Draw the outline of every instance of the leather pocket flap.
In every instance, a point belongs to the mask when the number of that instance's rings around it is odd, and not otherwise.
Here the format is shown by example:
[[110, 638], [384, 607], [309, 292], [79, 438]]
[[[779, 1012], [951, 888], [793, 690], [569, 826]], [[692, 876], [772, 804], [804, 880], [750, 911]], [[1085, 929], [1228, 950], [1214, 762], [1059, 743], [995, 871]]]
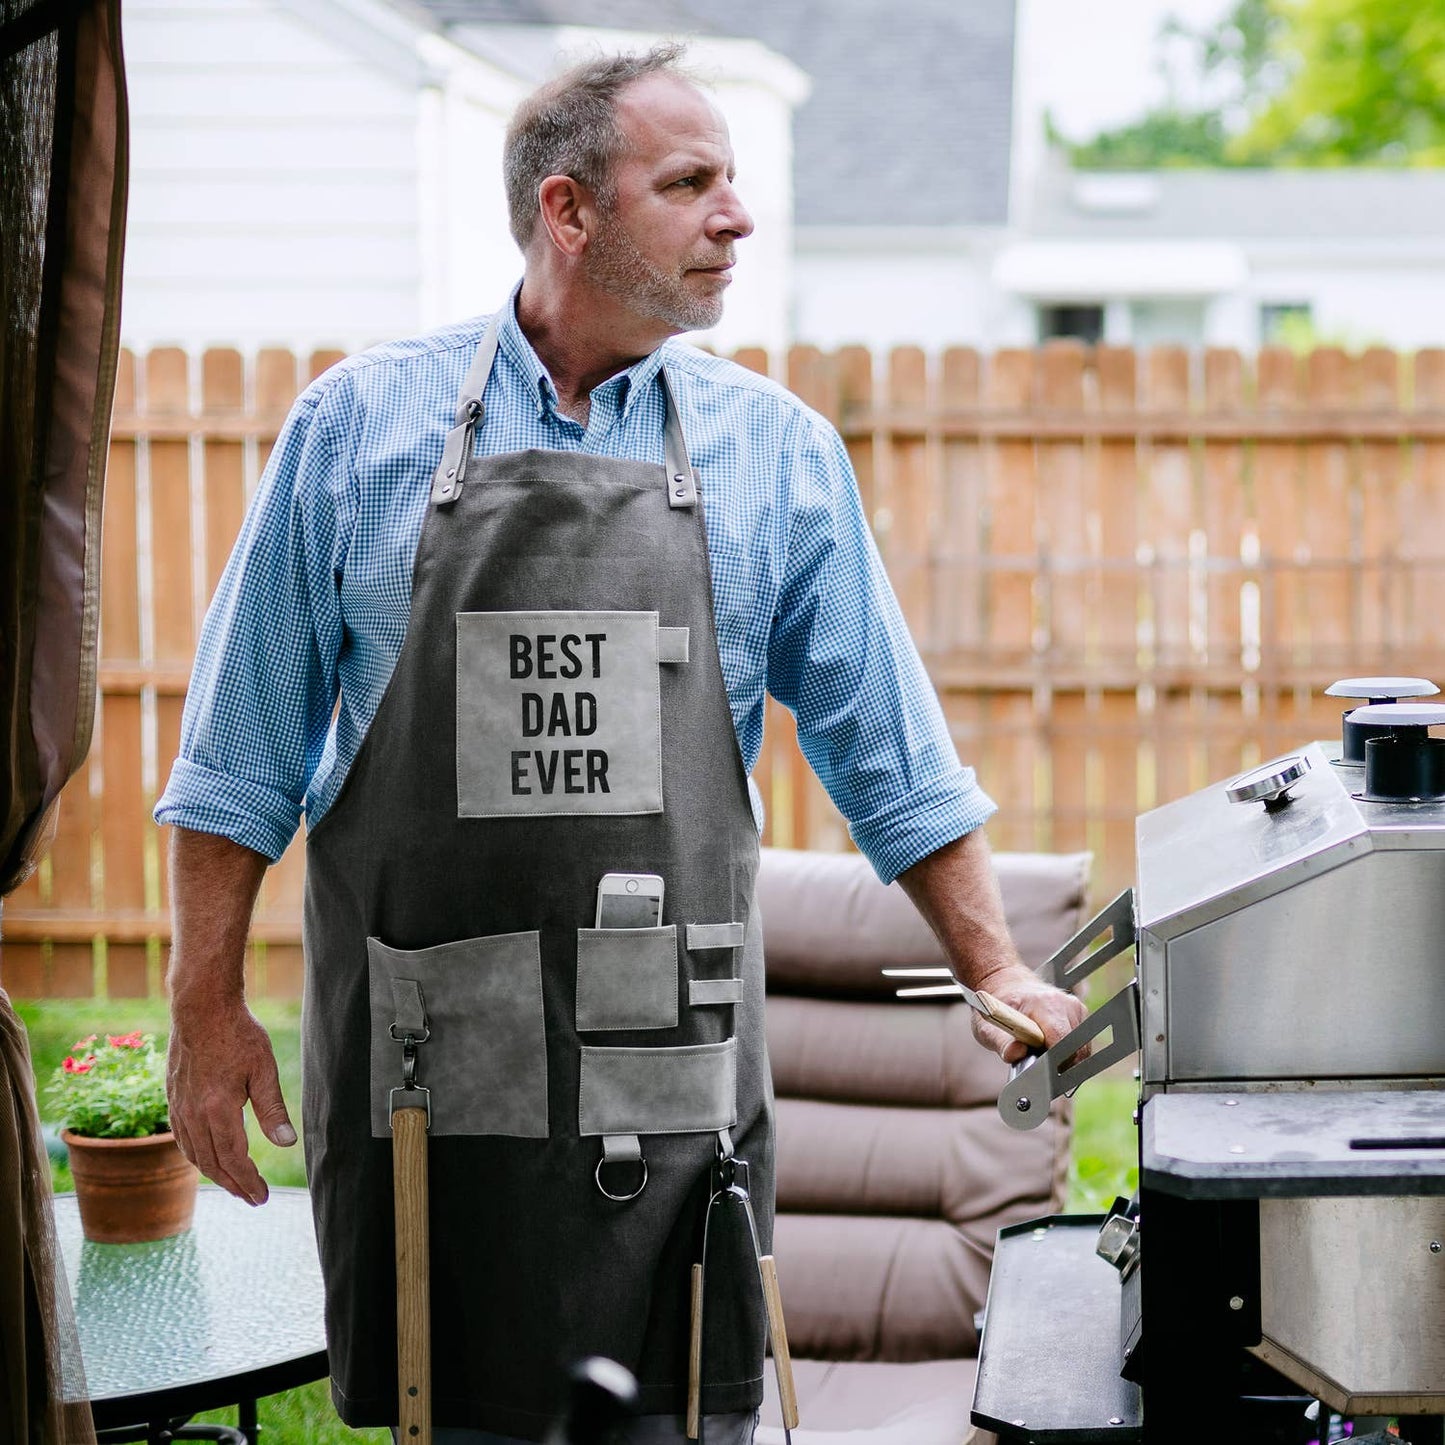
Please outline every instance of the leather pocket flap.
[[371, 1130], [374, 1137], [389, 1136], [388, 1100], [402, 1078], [402, 1046], [390, 1034], [397, 1016], [393, 980], [415, 980], [421, 990], [430, 1037], [417, 1047], [417, 1083], [431, 1089], [431, 1134], [490, 1135], [536, 1138], [548, 1137], [547, 1066], [539, 937], [536, 931], [466, 939], [417, 950], [396, 949], [373, 937], [367, 940], [370, 975], [371, 1049]]
[[679, 1014], [679, 993], [676, 925], [652, 928], [578, 929], [577, 954], [576, 1025], [579, 1031], [650, 1029], [676, 1027]]
[[676, 1048], [582, 1048], [579, 1096], [579, 1129], [582, 1136], [706, 1132], [729, 1127], [736, 1122], [736, 1039], [720, 1043]]

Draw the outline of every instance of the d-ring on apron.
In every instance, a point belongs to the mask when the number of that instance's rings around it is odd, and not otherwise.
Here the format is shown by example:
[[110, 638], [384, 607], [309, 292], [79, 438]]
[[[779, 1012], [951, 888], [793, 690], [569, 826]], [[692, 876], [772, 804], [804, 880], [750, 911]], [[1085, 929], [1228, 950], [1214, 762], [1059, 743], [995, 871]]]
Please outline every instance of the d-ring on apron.
[[[416, 555], [409, 627], [390, 685], [338, 801], [308, 837], [304, 1117], [326, 1295], [333, 1392], [342, 1419], [357, 1427], [397, 1421], [388, 1092], [401, 1081], [397, 1001], [421, 991], [429, 1034], [416, 1069], [429, 1093], [434, 1422], [539, 1439], [559, 1404], [565, 1367], [591, 1353], [612, 1357], [638, 1373], [643, 1413], [683, 1412], [688, 1378], [689, 1284], [720, 1137], [750, 1163], [764, 1250], [772, 1232], [772, 1110], [764, 1043], [761, 939], [752, 900], [759, 851], [718, 655], [704, 520], [675, 404], [664, 372], [666, 465], [539, 449], [480, 459], [469, 456], [497, 341], [493, 323], [465, 381]], [[739, 1227], [731, 1240], [710, 1240], [703, 1409], [710, 1414], [750, 1410], [761, 1401], [764, 1320], [751, 1241]], [[660, 873], [666, 884], [661, 928], [594, 930], [598, 881], [608, 871]]]

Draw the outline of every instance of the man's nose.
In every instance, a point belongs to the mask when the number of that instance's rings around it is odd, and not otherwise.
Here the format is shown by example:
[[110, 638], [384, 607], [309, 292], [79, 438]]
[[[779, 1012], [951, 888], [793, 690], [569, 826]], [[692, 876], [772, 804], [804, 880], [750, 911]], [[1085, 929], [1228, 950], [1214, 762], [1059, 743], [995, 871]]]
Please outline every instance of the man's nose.
[[754, 228], [753, 219], [730, 182], [724, 182], [721, 200], [710, 225], [710, 234], [716, 238], [728, 237], [739, 240], [751, 234]]

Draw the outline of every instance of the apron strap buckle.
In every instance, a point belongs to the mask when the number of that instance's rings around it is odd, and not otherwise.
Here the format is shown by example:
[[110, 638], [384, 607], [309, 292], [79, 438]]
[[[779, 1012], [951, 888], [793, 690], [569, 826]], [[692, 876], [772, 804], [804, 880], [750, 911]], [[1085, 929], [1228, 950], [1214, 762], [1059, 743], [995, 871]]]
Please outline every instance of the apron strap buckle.
[[431, 497], [433, 504], [440, 507], [452, 505], [461, 495], [468, 461], [472, 453], [475, 430], [482, 412], [481, 402], [471, 398], [465, 405], [461, 419], [447, 434], [441, 458], [433, 475]]

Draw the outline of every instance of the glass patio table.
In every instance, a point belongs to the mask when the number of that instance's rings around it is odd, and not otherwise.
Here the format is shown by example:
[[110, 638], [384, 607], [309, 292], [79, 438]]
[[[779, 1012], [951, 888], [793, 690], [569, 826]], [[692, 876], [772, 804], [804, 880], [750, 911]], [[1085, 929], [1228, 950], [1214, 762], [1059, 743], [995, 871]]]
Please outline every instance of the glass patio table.
[[[192, 1228], [169, 1239], [133, 1245], [97, 1244], [83, 1239], [75, 1195], [55, 1197], [56, 1230], [75, 1309], [87, 1386], [98, 1433], [102, 1441], [202, 1438], [256, 1441], [256, 1400], [327, 1375], [322, 1286], [308, 1194], [304, 1189], [272, 1188], [268, 1204], [254, 1209], [212, 1185], [199, 1189]], [[197, 1412], [238, 1405], [240, 1431], [182, 1424]]]

